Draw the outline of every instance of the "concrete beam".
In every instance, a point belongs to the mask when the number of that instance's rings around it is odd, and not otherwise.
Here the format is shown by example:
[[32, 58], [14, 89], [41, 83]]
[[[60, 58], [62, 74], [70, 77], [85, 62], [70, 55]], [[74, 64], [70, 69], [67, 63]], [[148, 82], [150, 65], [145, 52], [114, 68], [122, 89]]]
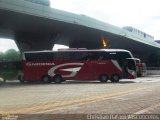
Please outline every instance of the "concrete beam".
[[20, 51], [24, 52], [22, 51], [28, 51], [28, 50], [32, 51], [41, 50], [52, 50], [54, 43], [54, 39], [56, 38], [56, 34], [51, 34], [53, 35], [49, 34], [50, 35], [46, 34], [36, 34], [32, 33], [20, 32], [22, 33], [18, 33], [15, 38], [15, 40], [20, 50]]

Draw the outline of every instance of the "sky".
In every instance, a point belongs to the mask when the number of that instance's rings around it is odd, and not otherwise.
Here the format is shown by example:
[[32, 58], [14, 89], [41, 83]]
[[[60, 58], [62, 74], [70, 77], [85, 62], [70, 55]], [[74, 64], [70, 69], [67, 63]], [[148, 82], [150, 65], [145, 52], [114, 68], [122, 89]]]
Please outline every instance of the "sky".
[[66, 11], [73, 12], [71, 13], [83, 14], [94, 18], [102, 21], [119, 27], [130, 26], [131, 26], [149, 34], [153, 36], [154, 36], [155, 40], [160, 40], [160, 0], [51, 0], [51, 6], [54, 8], [60, 9]]
[[17, 52], [18, 50], [17, 46], [14, 41], [15, 40], [7, 39], [0, 38], [0, 52], [5, 52], [9, 49], [15, 49]]
[[[62, 10], [78, 14], [83, 14], [113, 25], [120, 27], [129, 26], [131, 26], [153, 36], [155, 40], [160, 40], [160, 0], [50, 0], [51, 2], [51, 7]], [[7, 49], [14, 48], [18, 49], [17, 48], [13, 40], [11, 43], [9, 39], [9, 42], [8, 40], [0, 39], [0, 51], [6, 51]], [[6, 41], [8, 42], [3, 42]]]

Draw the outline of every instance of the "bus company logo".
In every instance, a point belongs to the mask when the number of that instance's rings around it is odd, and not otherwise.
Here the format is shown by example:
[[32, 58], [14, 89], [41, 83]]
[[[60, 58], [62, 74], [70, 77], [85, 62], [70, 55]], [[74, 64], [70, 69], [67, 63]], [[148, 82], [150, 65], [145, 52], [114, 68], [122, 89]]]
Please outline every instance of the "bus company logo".
[[64, 64], [57, 65], [53, 67], [48, 71], [48, 75], [52, 76], [52, 77], [56, 75], [55, 72], [56, 70], [62, 67], [67, 66], [75, 65], [76, 66], [81, 66], [79, 67], [71, 67], [64, 69], [60, 69], [60, 71], [66, 71], [71, 73], [68, 75], [62, 75], [62, 77], [72, 77], [76, 76], [76, 75], [80, 70], [84, 64], [85, 63], [66, 63]]
[[28, 62], [27, 61], [26, 66], [32, 67], [30, 66], [52, 66], [56, 64], [54, 63], [37, 63]]

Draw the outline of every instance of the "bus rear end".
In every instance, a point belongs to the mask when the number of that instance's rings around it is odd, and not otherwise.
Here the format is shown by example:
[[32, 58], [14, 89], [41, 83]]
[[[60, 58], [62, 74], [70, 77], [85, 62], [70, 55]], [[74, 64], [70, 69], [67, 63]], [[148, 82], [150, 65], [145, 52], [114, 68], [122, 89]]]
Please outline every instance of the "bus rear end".
[[134, 59], [126, 59], [128, 66], [127, 65], [128, 69], [128, 79], [135, 79], [137, 77], [136, 70], [136, 64]]

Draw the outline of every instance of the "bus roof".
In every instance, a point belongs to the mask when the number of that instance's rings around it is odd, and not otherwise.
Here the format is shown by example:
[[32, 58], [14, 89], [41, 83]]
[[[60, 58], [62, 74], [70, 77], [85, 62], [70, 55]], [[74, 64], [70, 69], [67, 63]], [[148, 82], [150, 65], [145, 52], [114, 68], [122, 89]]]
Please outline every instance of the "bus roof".
[[71, 51], [75, 52], [76, 51], [98, 51], [96, 52], [100, 51], [113, 52], [130, 52], [130, 51], [123, 49], [83, 49], [85, 48], [81, 49], [74, 49], [76, 48], [72, 49], [73, 48], [69, 49], [61, 49], [57, 51], [48, 50], [36, 51], [26, 51], [23, 53], [39, 53], [52, 52], [56, 52], [67, 51], [65, 52]]

